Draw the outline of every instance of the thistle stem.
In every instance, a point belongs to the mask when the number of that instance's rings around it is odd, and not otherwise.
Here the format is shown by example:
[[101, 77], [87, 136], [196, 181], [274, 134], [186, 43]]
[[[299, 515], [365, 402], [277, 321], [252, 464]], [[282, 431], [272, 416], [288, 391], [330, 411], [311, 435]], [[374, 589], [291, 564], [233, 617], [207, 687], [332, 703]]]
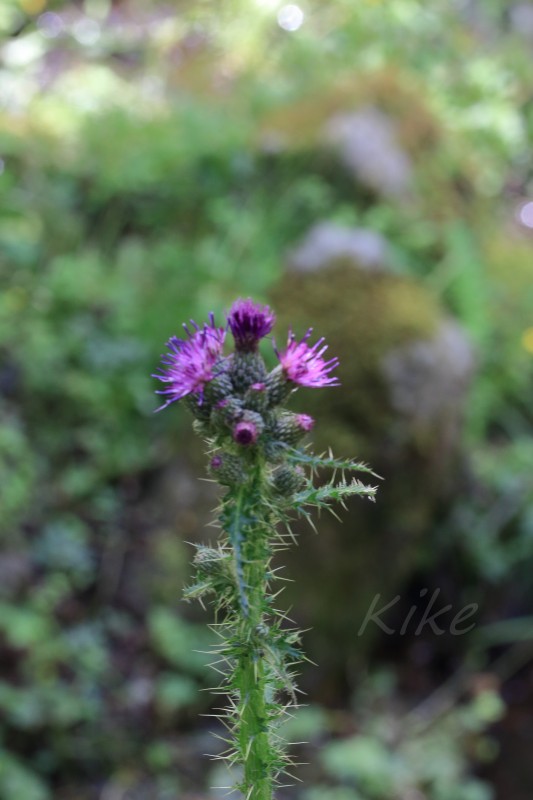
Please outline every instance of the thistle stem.
[[268, 697], [269, 676], [262, 649], [261, 634], [267, 603], [267, 575], [270, 556], [269, 529], [262, 512], [261, 494], [263, 479], [261, 464], [255, 463], [251, 482], [240, 489], [236, 499], [241, 524], [239, 533], [240, 551], [234, 553], [236, 571], [241, 574], [246, 602], [241, 611], [238, 626], [239, 651], [235, 666], [235, 685], [239, 693], [239, 707], [237, 740], [244, 770], [243, 793], [246, 800], [273, 800], [273, 763], [276, 755], [272, 752], [269, 734]]

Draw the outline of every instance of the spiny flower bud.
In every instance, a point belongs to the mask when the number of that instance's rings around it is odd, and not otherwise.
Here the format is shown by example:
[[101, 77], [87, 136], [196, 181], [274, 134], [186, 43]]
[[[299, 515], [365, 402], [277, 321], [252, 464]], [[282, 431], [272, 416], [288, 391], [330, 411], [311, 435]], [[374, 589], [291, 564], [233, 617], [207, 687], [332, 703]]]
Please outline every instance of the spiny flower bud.
[[242, 401], [235, 397], [225, 397], [216, 404], [211, 414], [211, 422], [214, 428], [224, 428], [227, 426], [231, 426], [243, 416], [243, 406]]
[[278, 463], [284, 460], [286, 453], [286, 445], [278, 441], [272, 441], [267, 439], [264, 444], [264, 455], [267, 460], [272, 463]]
[[205, 546], [199, 545], [193, 560], [193, 564], [198, 567], [198, 569], [208, 574], [214, 574], [219, 573], [223, 564], [229, 560], [229, 556], [217, 549]]
[[255, 352], [240, 352], [238, 351], [233, 354], [230, 364], [230, 372], [232, 381], [236, 392], [244, 394], [253, 384], [265, 382], [266, 378], [266, 368], [263, 360], [259, 353]]
[[209, 466], [209, 472], [220, 484], [230, 486], [241, 484], [246, 481], [246, 472], [241, 458], [230, 453], [220, 453], [212, 457]]
[[228, 590], [233, 593], [235, 589], [235, 581], [231, 563], [231, 558], [230, 554], [220, 549], [199, 545], [193, 562], [197, 569], [197, 582], [184, 591], [186, 599], [200, 598], [211, 592], [215, 593], [218, 598], [228, 594]]
[[242, 446], [248, 446], [256, 443], [259, 433], [257, 427], [254, 422], [240, 421], [235, 426], [233, 430], [233, 438], [236, 443]]
[[221, 361], [214, 369], [218, 371], [216, 375], [210, 382], [205, 385], [203, 392], [201, 396], [193, 395], [189, 395], [184, 398], [184, 402], [198, 421], [209, 422], [213, 407], [221, 404], [232, 391], [232, 384], [228, 372], [223, 370]]
[[233, 437], [236, 442], [241, 445], [246, 445], [255, 444], [258, 438], [265, 428], [265, 424], [263, 418], [259, 413], [245, 409], [241, 418], [233, 428]]
[[306, 414], [297, 414], [290, 412], [281, 412], [276, 419], [271, 429], [273, 437], [279, 441], [289, 445], [295, 445], [302, 439], [305, 434], [311, 430], [314, 424], [314, 419], [310, 416]]
[[190, 395], [185, 397], [183, 401], [187, 408], [191, 411], [195, 418], [195, 422], [200, 421], [206, 423], [209, 421], [211, 410], [209, 405], [204, 402], [199, 402], [198, 396]]
[[294, 389], [294, 387], [287, 379], [281, 366], [277, 366], [268, 374], [266, 381], [266, 388], [268, 400], [268, 406], [271, 408], [283, 404], [288, 398]]
[[268, 395], [265, 382], [258, 382], [251, 385], [244, 397], [244, 406], [248, 409], [259, 412], [262, 412], [266, 410], [268, 403]]
[[306, 482], [304, 470], [300, 467], [295, 468], [285, 465], [276, 470], [273, 477], [273, 486], [278, 493], [286, 496], [290, 496], [304, 487]]
[[231, 395], [233, 391], [232, 381], [224, 362], [220, 361], [215, 366], [215, 375], [211, 381], [205, 386], [204, 393], [205, 402], [211, 406]]

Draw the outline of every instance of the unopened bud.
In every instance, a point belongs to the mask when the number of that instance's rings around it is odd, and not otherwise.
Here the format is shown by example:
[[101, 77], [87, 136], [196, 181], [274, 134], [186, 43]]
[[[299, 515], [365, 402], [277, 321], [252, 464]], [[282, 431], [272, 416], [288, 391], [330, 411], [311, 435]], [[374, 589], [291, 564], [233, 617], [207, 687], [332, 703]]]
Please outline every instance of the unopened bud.
[[237, 422], [233, 429], [233, 438], [239, 444], [245, 446], [255, 444], [258, 438], [264, 430], [265, 424], [263, 418], [259, 413], [249, 410], [245, 410], [242, 415], [241, 419]]
[[251, 385], [247, 391], [244, 398], [244, 404], [247, 409], [259, 412], [263, 412], [266, 410], [268, 403], [268, 394], [266, 390], [266, 383], [264, 382], [257, 382]]
[[230, 453], [220, 453], [213, 457], [209, 465], [209, 472], [220, 484], [230, 486], [241, 484], [245, 482], [246, 478], [246, 472], [242, 460], [237, 456]]
[[252, 422], [240, 421], [235, 426], [233, 430], [233, 438], [236, 443], [242, 446], [248, 446], [256, 443], [258, 436], [257, 426]]
[[264, 362], [259, 353], [253, 352], [236, 352], [232, 358], [230, 368], [231, 378], [236, 391], [239, 393], [244, 393], [254, 384], [264, 382], [266, 378], [266, 370]]
[[201, 597], [209, 592], [215, 592], [219, 597], [230, 588], [234, 588], [234, 577], [231, 564], [231, 556], [222, 550], [213, 548], [199, 544], [193, 562], [197, 570], [197, 583], [187, 589], [185, 595], [188, 600], [197, 597]]
[[233, 391], [232, 381], [226, 365], [220, 362], [217, 369], [215, 366], [215, 375], [212, 380], [206, 383], [204, 390], [204, 402], [211, 408], [219, 401], [231, 395]]
[[211, 413], [211, 423], [215, 429], [225, 428], [227, 426], [231, 426], [242, 417], [243, 411], [243, 406], [241, 401], [237, 398], [231, 396], [224, 398], [217, 402]]
[[197, 547], [197, 550], [192, 563], [202, 571], [208, 574], [215, 574], [220, 571], [222, 565], [229, 557], [219, 550], [201, 545]]
[[277, 492], [285, 496], [290, 496], [304, 487], [306, 482], [304, 470], [300, 467], [292, 467], [285, 464], [274, 472], [273, 483], [274, 487]]
[[283, 404], [288, 398], [294, 389], [294, 386], [288, 381], [283, 372], [282, 366], [278, 365], [268, 374], [266, 381], [266, 387], [268, 399], [268, 406], [271, 408]]
[[205, 402], [205, 398], [200, 397], [195, 394], [191, 394], [184, 398], [184, 402], [195, 417], [195, 421], [208, 422], [210, 417], [211, 407], [208, 403]]
[[314, 419], [310, 416], [306, 414], [297, 414], [290, 412], [283, 412], [279, 414], [272, 427], [272, 435], [274, 439], [289, 445], [295, 445], [302, 439], [304, 435], [312, 429], [314, 425]]
[[283, 461], [286, 454], [286, 445], [278, 441], [267, 440], [264, 445], [264, 453], [266, 460], [272, 463], [277, 463]]

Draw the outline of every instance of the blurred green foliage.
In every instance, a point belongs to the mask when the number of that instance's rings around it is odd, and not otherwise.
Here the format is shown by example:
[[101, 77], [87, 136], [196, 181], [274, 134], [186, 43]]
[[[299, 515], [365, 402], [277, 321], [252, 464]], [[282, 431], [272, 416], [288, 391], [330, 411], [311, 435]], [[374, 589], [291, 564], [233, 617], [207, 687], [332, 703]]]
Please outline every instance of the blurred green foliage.
[[[531, 405], [533, 338], [530, 234], [516, 225], [515, 209], [531, 192], [530, 55], [500, 1], [488, 3], [471, 19], [461, 4], [413, 0], [307, 3], [301, 30], [282, 31], [270, 5], [233, 0], [226, 4], [84, 3], [6, 0], [0, 10], [1, 53], [0, 76], [0, 646], [0, 798], [24, 800], [93, 800], [107, 787], [149, 798], [180, 797], [175, 775], [187, 753], [176, 736], [209, 700], [197, 690], [213, 680], [206, 667], [204, 627], [176, 607], [188, 554], [158, 495], [159, 482], [185, 441], [180, 412], [154, 417], [152, 373], [164, 342], [185, 319], [222, 311], [237, 294], [264, 298], [281, 274], [283, 254], [314, 222], [325, 219], [370, 228], [390, 240], [395, 269], [424, 281], [467, 328], [477, 346], [478, 374], [467, 413], [471, 480], [443, 527], [447, 547], [462, 554], [471, 580], [506, 586], [531, 565]], [[305, 800], [386, 800], [401, 775], [424, 786], [431, 800], [484, 800], [490, 795], [477, 781], [465, 779], [469, 758], [457, 750], [457, 740], [493, 721], [474, 704], [458, 708], [447, 725], [392, 757], [382, 734], [373, 730], [325, 746], [321, 761], [325, 777], [341, 781], [308, 790]], [[385, 198], [352, 178], [319, 143], [321, 125], [331, 112], [375, 103], [397, 120], [400, 139], [414, 165], [416, 192], [414, 198]], [[159, 578], [171, 564], [177, 583]], [[199, 780], [183, 765], [186, 785]]]
[[[328, 744], [323, 751], [321, 757], [325, 771], [333, 778], [352, 786], [353, 797], [368, 800], [388, 800], [398, 796], [398, 792], [410, 795], [420, 791], [433, 800], [491, 800], [494, 794], [488, 785], [467, 774], [471, 760], [484, 760], [492, 754], [494, 745], [486, 736], [481, 735], [485, 727], [501, 718], [504, 711], [502, 702], [496, 694], [486, 691], [441, 719], [426, 721], [419, 731], [408, 728], [399, 732], [400, 720], [382, 719], [376, 713], [368, 731], [363, 731], [352, 737]], [[308, 797], [312, 800], [318, 790], [311, 790]], [[329, 797], [327, 788], [323, 796]], [[396, 727], [395, 735], [390, 733]]]
[[420, 707], [407, 711], [399, 703], [394, 676], [387, 672], [376, 672], [373, 677], [362, 681], [354, 699], [353, 718], [357, 720], [357, 733], [324, 741], [339, 722], [335, 715], [317, 707], [301, 709], [287, 724], [284, 732], [291, 740], [303, 735], [315, 746], [320, 746], [317, 761], [307, 766], [315, 785], [303, 792], [304, 800], [391, 800], [398, 797], [422, 796], [432, 800], [490, 800], [495, 796], [490, 786], [469, 773], [472, 762], [479, 764], [493, 758], [497, 744], [486, 732], [486, 727], [500, 720], [506, 711], [499, 695], [487, 687], [470, 696], [462, 705], [422, 703]]

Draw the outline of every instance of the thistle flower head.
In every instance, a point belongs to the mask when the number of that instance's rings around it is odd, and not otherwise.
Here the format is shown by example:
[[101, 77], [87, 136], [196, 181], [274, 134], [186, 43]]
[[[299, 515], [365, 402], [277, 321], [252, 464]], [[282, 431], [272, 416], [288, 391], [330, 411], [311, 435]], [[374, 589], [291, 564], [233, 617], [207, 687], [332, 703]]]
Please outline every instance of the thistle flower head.
[[298, 343], [293, 332], [289, 332], [286, 349], [281, 352], [275, 350], [279, 360], [286, 379], [301, 386], [316, 388], [340, 385], [336, 376], [332, 376], [328, 374], [338, 366], [339, 360], [335, 357], [326, 361], [322, 356], [327, 349], [322, 336], [311, 348], [307, 343], [313, 329], [311, 327]]
[[268, 306], [262, 306], [249, 299], [238, 299], [232, 306], [228, 315], [228, 324], [235, 341], [236, 350], [243, 352], [252, 352], [256, 350], [259, 341], [271, 332], [275, 319], [275, 315]]
[[221, 355], [224, 343], [225, 333], [224, 329], [215, 326], [214, 316], [210, 313], [210, 321], [202, 328], [191, 319], [192, 330], [185, 323], [184, 328], [188, 338], [180, 339], [175, 336], [171, 337], [167, 343], [168, 352], [162, 356], [162, 364], [159, 373], [152, 375], [168, 387], [156, 392], [166, 397], [161, 409], [190, 394], [196, 394], [201, 404], [205, 387], [215, 376], [215, 367]]

